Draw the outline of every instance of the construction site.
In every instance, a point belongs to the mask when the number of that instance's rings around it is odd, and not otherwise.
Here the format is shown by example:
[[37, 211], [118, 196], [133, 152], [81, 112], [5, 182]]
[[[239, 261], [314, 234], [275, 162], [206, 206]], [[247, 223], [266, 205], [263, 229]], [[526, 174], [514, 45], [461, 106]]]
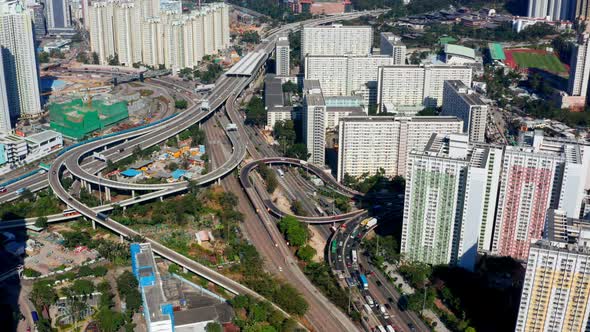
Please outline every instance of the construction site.
[[53, 104], [49, 106], [50, 118], [50, 127], [67, 137], [72, 139], [79, 140], [85, 137], [92, 132], [103, 129], [118, 122], [128, 118], [127, 102], [122, 101], [111, 103], [101, 100], [93, 100], [89, 97], [82, 99], [75, 99], [67, 103]]

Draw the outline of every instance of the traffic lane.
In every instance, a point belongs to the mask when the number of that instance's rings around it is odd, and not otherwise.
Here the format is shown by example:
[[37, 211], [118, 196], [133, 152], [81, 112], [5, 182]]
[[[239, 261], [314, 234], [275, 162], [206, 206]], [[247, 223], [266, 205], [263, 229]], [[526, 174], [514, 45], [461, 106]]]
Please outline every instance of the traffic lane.
[[[378, 294], [382, 295], [387, 303], [390, 303], [393, 313], [404, 321], [403, 328], [409, 331], [408, 323], [412, 323], [418, 331], [429, 331], [426, 325], [419, 319], [415, 313], [407, 310], [403, 311], [399, 309], [398, 304], [400, 296], [396, 289], [391, 283], [381, 272], [381, 271], [375, 268], [371, 268], [372, 273], [369, 282], [373, 281], [374, 285], [373, 289], [376, 289]], [[363, 264], [368, 267], [371, 266], [363, 255], [361, 258]], [[377, 286], [376, 281], [378, 280], [381, 284], [381, 286]], [[390, 297], [393, 301], [389, 301]]]

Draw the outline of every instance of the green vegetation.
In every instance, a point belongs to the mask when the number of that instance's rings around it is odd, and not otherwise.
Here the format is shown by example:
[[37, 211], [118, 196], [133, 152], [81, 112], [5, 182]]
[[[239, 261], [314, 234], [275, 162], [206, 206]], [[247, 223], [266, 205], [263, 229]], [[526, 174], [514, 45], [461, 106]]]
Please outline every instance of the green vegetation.
[[38, 54], [38, 58], [40, 63], [47, 63], [51, 60], [50, 59], [49, 53], [43, 51]]
[[117, 287], [121, 296], [124, 300], [126, 304], [127, 311], [136, 312], [138, 311], [142, 303], [141, 295], [138, 289], [138, 282], [134, 275], [128, 271], [124, 271], [117, 279]]
[[559, 73], [566, 72], [567, 70], [564, 64], [553, 54], [548, 53], [546, 54], [529, 53], [521, 52], [514, 52], [512, 54], [517, 64], [521, 68], [534, 68], [538, 69], [545, 70], [552, 73]]
[[278, 225], [279, 230], [284, 234], [286, 239], [291, 246], [298, 247], [305, 245], [308, 239], [309, 235], [309, 231], [306, 224], [299, 222], [294, 216], [287, 215], [279, 220]]
[[289, 34], [290, 54], [291, 67], [296, 67], [300, 66], [301, 56], [301, 31], [297, 31], [296, 32], [292, 32]]
[[186, 109], [188, 106], [188, 102], [184, 99], [175, 99], [175, 108], [178, 109]]
[[63, 210], [60, 202], [50, 189], [39, 191], [36, 195], [26, 189], [20, 196], [19, 200], [8, 203], [0, 204], [0, 219], [5, 220], [9, 220], [20, 219], [30, 217], [41, 217], [46, 215], [59, 213]]
[[337, 284], [336, 279], [328, 265], [324, 263], [310, 263], [304, 268], [304, 272], [309, 279], [316, 285], [329, 300], [347, 312], [348, 309], [348, 293]]
[[204, 131], [200, 129], [198, 125], [195, 125], [182, 132], [178, 135], [179, 139], [183, 141], [190, 138], [192, 139], [191, 143], [191, 147], [196, 147], [196, 146], [205, 144], [206, 138], [205, 132]]
[[194, 72], [194, 76], [199, 78], [202, 83], [207, 84], [214, 83], [219, 77], [223, 71], [223, 67], [221, 65], [217, 64], [209, 64], [207, 67], [207, 71], [201, 72], [197, 70]]
[[[133, 153], [129, 156], [125, 158], [114, 163], [110, 159], [107, 161], [107, 165], [104, 172], [108, 173], [118, 169], [122, 169], [135, 162], [141, 159], [148, 158], [154, 153], [160, 151], [160, 145], [154, 145], [148, 148], [142, 150], [139, 145], [134, 148]], [[177, 143], [175, 136], [173, 139]], [[170, 138], [167, 142], [168, 145]]]
[[304, 245], [297, 250], [296, 254], [298, 258], [307, 263], [310, 263], [317, 252], [314, 248], [308, 245]]
[[383, 190], [389, 190], [395, 192], [403, 193], [405, 189], [405, 179], [400, 176], [396, 176], [391, 179], [385, 178], [385, 170], [379, 169], [376, 174], [372, 175], [365, 173], [356, 178], [349, 175], [350, 174], [345, 174], [343, 180], [344, 185], [345, 185], [363, 193], [376, 192]]
[[[237, 295], [230, 302], [236, 311], [235, 323], [244, 331], [261, 332], [286, 331], [293, 331], [296, 327], [296, 322], [291, 319], [286, 319], [283, 314], [273, 308], [269, 302], [259, 301], [247, 295]], [[222, 331], [216, 326], [215, 328], [207, 326], [205, 331]]]
[[288, 93], [297, 94], [301, 92], [298, 85], [290, 81], [288, 81], [282, 85], [282, 88], [283, 92]]
[[69, 249], [73, 249], [78, 246], [85, 246], [91, 249], [96, 249], [100, 255], [117, 264], [127, 264], [129, 261], [130, 255], [126, 244], [107, 240], [102, 238], [94, 239], [92, 237], [87, 231], [77, 230], [76, 231], [62, 232], [62, 236], [64, 237], [64, 246]]
[[268, 16], [275, 21], [280, 22], [290, 23], [305, 20], [311, 18], [311, 15], [304, 13], [295, 15], [287, 6], [280, 5], [277, 1], [273, 0], [230, 0], [229, 2], [255, 11]]
[[297, 135], [295, 126], [295, 122], [291, 120], [284, 120], [280, 121], [277, 121], [273, 129], [273, 136], [279, 143], [280, 148], [284, 155], [291, 158], [295, 158], [303, 160], [307, 160], [309, 158], [309, 154], [306, 145], [302, 143], [296, 143]]
[[415, 115], [420, 116], [434, 116], [438, 115], [437, 112], [436, 108], [431, 107], [427, 107], [420, 111]]
[[76, 60], [77, 61], [84, 64], [89, 64], [89, 58], [87, 53], [85, 52], [81, 52], [77, 55]]
[[29, 268], [24, 267], [23, 274], [24, 276], [29, 278], [33, 278], [41, 276], [41, 273], [36, 270]]
[[65, 56], [61, 50], [57, 49], [52, 49], [49, 54], [51, 58], [65, 59]]
[[99, 64], [99, 57], [97, 53], [96, 52], [92, 52], [91, 54], [92, 60], [92, 64]]
[[241, 41], [247, 43], [251, 43], [256, 44], [260, 43], [260, 36], [257, 31], [247, 31], [243, 33], [241, 37]]
[[268, 193], [273, 193], [276, 189], [278, 185], [278, 182], [276, 174], [273, 170], [264, 163], [263, 162], [259, 162], [257, 168], [258, 173], [259, 173], [265, 182], [266, 184], [266, 188]]
[[38, 227], [43, 228], [47, 228], [48, 226], [48, 218], [45, 216], [41, 216], [43, 217], [39, 217], [35, 222], [35, 226]]
[[526, 15], [526, 2], [519, 0], [497, 0], [492, 3], [488, 0], [412, 0], [406, 7], [401, 0], [352, 0], [354, 8], [358, 10], [362, 10], [380, 8], [391, 8], [389, 16], [399, 16], [419, 14], [444, 9], [448, 9], [450, 5], [459, 8], [464, 6], [474, 9], [479, 9], [483, 7], [494, 8], [507, 11], [515, 15]]
[[308, 210], [305, 210], [302, 204], [299, 200], [295, 200], [291, 202], [291, 206], [290, 208], [293, 213], [297, 216], [307, 216], [309, 215], [307, 211]]
[[254, 125], [260, 127], [266, 125], [266, 112], [263, 100], [257, 96], [253, 96], [250, 100], [246, 106], [246, 119], [244, 123]]
[[384, 236], [377, 235], [376, 237], [369, 239], [365, 239], [363, 242], [363, 247], [371, 259], [373, 266], [381, 267], [384, 262], [399, 262], [399, 253], [400, 249], [399, 244], [396, 238], [392, 235]]
[[[127, 331], [133, 331], [135, 325], [132, 321], [134, 310], [127, 310], [125, 314], [114, 311], [114, 300], [113, 302], [114, 295], [111, 286], [107, 281], [102, 281], [96, 289], [102, 293], [100, 300], [98, 311], [95, 315], [95, 319], [96, 319], [101, 331], [110, 332], [114, 332], [118, 331], [123, 327]], [[122, 298], [124, 298], [123, 294], [123, 290], [119, 288], [119, 292]], [[117, 281], [118, 287], [126, 285], [124, 284], [120, 285], [118, 279]], [[129, 309], [129, 304], [127, 304], [127, 308]], [[138, 292], [137, 288], [134, 290]]]

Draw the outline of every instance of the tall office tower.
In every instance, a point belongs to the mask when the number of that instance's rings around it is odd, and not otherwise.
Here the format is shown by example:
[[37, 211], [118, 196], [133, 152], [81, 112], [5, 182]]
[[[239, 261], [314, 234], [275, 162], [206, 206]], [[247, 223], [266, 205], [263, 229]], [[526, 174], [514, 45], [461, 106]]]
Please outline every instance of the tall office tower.
[[377, 101], [377, 89], [378, 67], [393, 64], [393, 58], [389, 56], [370, 56], [307, 56], [305, 59], [305, 79], [319, 80], [325, 96], [348, 96], [355, 95], [362, 96], [365, 105], [371, 104], [375, 105]]
[[324, 165], [325, 157], [325, 137], [326, 105], [319, 81], [315, 80], [304, 80], [304, 86], [303, 109], [302, 113], [303, 133], [304, 142], [306, 145], [310, 156], [308, 160], [312, 163], [318, 165]]
[[414, 107], [418, 106], [437, 107], [442, 105], [443, 97], [443, 83], [447, 80], [460, 80], [467, 86], [471, 86], [472, 80], [472, 68], [465, 66], [453, 66], [431, 65], [424, 66], [414, 65], [401, 66], [384, 66], [379, 68], [378, 78], [377, 101], [380, 107], [381, 112], [385, 111], [394, 113], [405, 107]]
[[552, 20], [573, 20], [577, 12], [576, 0], [528, 0], [528, 17], [534, 17], [543, 18], [548, 17]]
[[32, 11], [33, 15], [33, 20], [34, 36], [36, 41], [39, 41], [47, 34], [45, 17], [44, 10], [44, 3], [32, 3], [26, 6]]
[[47, 22], [47, 29], [50, 34], [71, 34], [75, 33], [72, 23], [69, 1], [67, 0], [45, 0], [45, 7]]
[[456, 116], [463, 120], [464, 124], [463, 131], [469, 135], [470, 142], [477, 142], [481, 143], [485, 142], [485, 135], [487, 119], [488, 107], [482, 100], [479, 95], [465, 85], [462, 81], [456, 80], [444, 81], [442, 115]]
[[401, 252], [406, 259], [431, 264], [453, 264], [472, 270], [476, 262], [480, 232], [485, 204], [493, 203], [485, 192], [489, 182], [486, 178], [500, 172], [500, 163], [489, 160], [490, 156], [501, 154], [501, 149], [487, 146], [469, 147], [467, 135], [461, 134], [438, 135], [434, 133], [423, 151], [413, 150], [408, 157], [408, 166], [401, 245]]
[[570, 96], [580, 96], [584, 97], [587, 95], [588, 85], [590, 77], [590, 43], [588, 34], [580, 34], [578, 43], [577, 43], [572, 53], [569, 78], [568, 83], [568, 92]]
[[[11, 117], [7, 93], [7, 86], [5, 80], [4, 69], [2, 65], [0, 65], [0, 133], [5, 134], [10, 132], [12, 128], [11, 123]], [[0, 52], [0, 64], [4, 63], [3, 60], [2, 52]]]
[[389, 32], [382, 32], [380, 35], [380, 50], [382, 55], [387, 55], [393, 57], [393, 65], [404, 65], [406, 62], [406, 47], [401, 41], [401, 37]]
[[36, 116], [41, 113], [38, 67], [36, 62], [33, 33], [32, 14], [30, 10], [25, 9], [20, 2], [0, 2], [0, 47], [2, 51], [4, 75], [11, 118], [15, 119], [19, 116], [27, 117]]
[[459, 118], [442, 116], [434, 117], [403, 117], [381, 116], [376, 117], [366, 116], [351, 116], [340, 119], [339, 128], [338, 170], [337, 175], [338, 181], [342, 181], [346, 175], [356, 177], [365, 173], [374, 174], [382, 168], [385, 172], [385, 176], [406, 175], [406, 164], [408, 153], [414, 149], [419, 150], [424, 149], [433, 133], [461, 133], [464, 124]]
[[92, 51], [98, 53], [101, 64], [108, 64], [108, 59], [118, 55], [120, 64], [131, 67], [135, 62], [155, 67], [162, 65], [176, 72], [184, 68], [192, 68], [198, 65], [204, 55], [215, 53], [228, 47], [230, 42], [229, 31], [229, 11], [228, 6], [222, 3], [211, 3], [203, 6], [198, 10], [183, 14], [177, 7], [178, 3], [169, 3], [170, 7], [166, 10], [161, 10], [157, 5], [159, 1], [135, 0], [131, 2], [102, 1], [94, 1], [89, 11], [89, 27], [91, 46]]
[[579, 220], [566, 217], [562, 210], [550, 210], [548, 214], [548, 233], [545, 240], [540, 240], [531, 245], [523, 287], [515, 331], [520, 332], [538, 331], [551, 332], [574, 331], [587, 331], [590, 312], [590, 250], [590, 224], [585, 220]]
[[333, 56], [346, 55], [356, 55], [365, 56], [371, 54], [373, 35], [371, 26], [343, 26], [339, 24], [335, 24], [330, 26], [304, 27], [302, 31], [301, 52], [302, 60], [305, 56], [322, 55], [329, 55]]
[[276, 63], [275, 61], [276, 71], [276, 76], [289, 76], [290, 72], [290, 47], [288, 37], [282, 36], [277, 39], [275, 50]]
[[590, 1], [588, 0], [577, 0], [576, 2], [575, 19], [582, 20], [586, 20], [590, 19]]

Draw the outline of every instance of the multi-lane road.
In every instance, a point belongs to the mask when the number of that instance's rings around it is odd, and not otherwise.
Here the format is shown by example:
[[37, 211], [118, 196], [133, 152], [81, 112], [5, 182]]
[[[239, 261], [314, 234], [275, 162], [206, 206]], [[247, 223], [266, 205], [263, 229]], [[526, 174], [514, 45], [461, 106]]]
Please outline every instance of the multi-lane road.
[[[250, 79], [242, 77], [223, 77], [209, 97], [209, 109], [201, 110], [198, 105], [192, 105], [183, 113], [156, 125], [93, 141], [70, 149], [56, 158], [48, 174], [48, 182], [54, 193], [70, 207], [86, 217], [110, 229], [123, 237], [150, 242], [156, 253], [225, 288], [234, 293], [249, 294], [259, 297], [256, 293], [234, 281], [161, 245], [155, 240], [144, 238], [139, 234], [76, 200], [61, 184], [60, 179], [65, 171], [86, 184], [93, 183], [108, 187], [129, 190], [182, 190], [181, 185], [144, 187], [127, 184], [113, 183], [94, 175], [104, 167], [104, 162], [94, 160], [85, 162], [81, 157], [90, 155], [93, 151], [101, 151], [108, 159], [116, 161], [132, 154], [137, 147], [144, 149], [161, 142], [196, 123], [205, 120], [229, 99], [232, 105], [235, 98], [249, 83]], [[357, 329], [348, 318], [324, 297], [309, 282], [298, 267], [291, 253], [284, 243], [273, 221], [263, 208], [259, 215], [268, 234], [275, 241], [271, 242], [280, 256], [272, 255], [274, 264], [282, 264], [286, 267], [278, 269], [306, 295], [312, 309], [308, 316], [311, 326], [317, 330], [352, 331]], [[240, 150], [252, 152], [253, 146], [249, 141], [242, 126], [236, 133], [227, 133], [234, 146], [232, 156], [240, 160], [244, 157]], [[279, 33], [289, 30], [300, 28], [301, 23], [284, 26], [272, 32], [258, 49], [270, 54], [274, 48], [274, 42]], [[238, 163], [230, 162], [226, 168], [222, 165], [210, 173], [211, 175], [200, 182], [204, 183], [221, 178], [232, 170]], [[309, 21], [308, 24], [319, 24], [337, 20], [354, 18], [368, 13], [353, 13], [338, 17], [329, 17]], [[40, 174], [37, 181], [24, 180], [7, 189], [12, 191], [26, 183], [28, 188], [34, 190], [45, 181]], [[261, 202], [255, 199], [251, 202], [255, 206], [263, 206]], [[233, 111], [228, 111], [231, 119]]]

